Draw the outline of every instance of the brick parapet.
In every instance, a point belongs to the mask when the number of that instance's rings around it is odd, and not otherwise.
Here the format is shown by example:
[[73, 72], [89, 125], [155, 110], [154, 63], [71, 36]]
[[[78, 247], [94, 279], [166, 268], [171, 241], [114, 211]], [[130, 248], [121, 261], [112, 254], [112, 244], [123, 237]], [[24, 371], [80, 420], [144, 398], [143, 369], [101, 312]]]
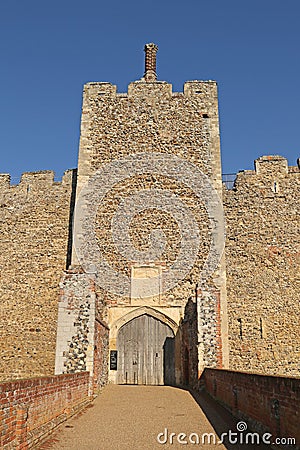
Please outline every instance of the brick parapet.
[[81, 373], [18, 380], [16, 381], [8, 381], [0, 384], [0, 388], [1, 422], [0, 445], [4, 450], [13, 448], [19, 450], [23, 448], [29, 449], [34, 447], [50, 434], [54, 428], [62, 422], [88, 405], [93, 398], [89, 396], [90, 376], [88, 372]]
[[213, 369], [205, 369], [200, 379], [200, 384], [204, 386], [207, 392], [228, 409], [236, 417], [246, 422], [250, 430], [255, 431], [261, 434], [268, 432], [272, 434], [272, 443], [278, 438], [296, 438], [296, 443], [293, 448], [300, 449], [300, 430], [299, 426], [300, 414], [300, 378], [289, 378], [277, 376], [269, 376], [253, 373], [252, 374], [234, 371]]

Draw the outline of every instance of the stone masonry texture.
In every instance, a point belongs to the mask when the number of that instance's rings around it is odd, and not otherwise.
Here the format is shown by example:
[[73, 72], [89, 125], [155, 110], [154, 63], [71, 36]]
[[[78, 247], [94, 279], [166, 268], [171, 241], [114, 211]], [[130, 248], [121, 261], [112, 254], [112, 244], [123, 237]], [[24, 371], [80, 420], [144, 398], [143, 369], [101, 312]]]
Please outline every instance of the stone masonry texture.
[[299, 219], [300, 203], [300, 172], [298, 167], [288, 167], [286, 159], [279, 156], [262, 157], [255, 161], [255, 171], [240, 172], [237, 176], [234, 189], [224, 191], [224, 203], [227, 225], [226, 259], [227, 273], [227, 295], [229, 324], [230, 368], [268, 374], [292, 376], [300, 376], [299, 294], [300, 290], [300, 223]]
[[[233, 189], [222, 188], [221, 173], [217, 84], [213, 81], [189, 81], [184, 84], [183, 92], [173, 92], [171, 83], [155, 80], [150, 76], [129, 84], [127, 93], [119, 93], [112, 83], [93, 82], [84, 85], [78, 169], [66, 171], [61, 182], [54, 182], [54, 174], [50, 171], [24, 173], [18, 185], [10, 185], [10, 175], [0, 173], [0, 229], [1, 233], [0, 274], [1, 317], [0, 330], [1, 347], [0, 374], [2, 380], [54, 374], [56, 360], [56, 373], [90, 371], [96, 389], [107, 383], [109, 350], [115, 350], [116, 336], [111, 340], [110, 333], [127, 316], [144, 307], [157, 312], [176, 323], [179, 330], [176, 342], [181, 338], [180, 367], [176, 367], [180, 382], [197, 379], [204, 367], [228, 367], [234, 370], [300, 377], [299, 301], [300, 282], [299, 275], [300, 235], [299, 210], [300, 171], [298, 167], [290, 167], [282, 156], [262, 156], [255, 161], [255, 170], [238, 172]], [[86, 273], [80, 265], [80, 257], [73, 243], [76, 226], [82, 223], [89, 240], [94, 240], [103, 256], [117, 273], [129, 277], [141, 270], [136, 261], [125, 256], [116, 247], [111, 225], [121, 203], [142, 190], [146, 193], [152, 189], [167, 192], [178, 198], [191, 213], [199, 229], [200, 246], [192, 268], [175, 287], [165, 293], [157, 283], [157, 293], [150, 298], [133, 298], [132, 291], [121, 297], [104, 288], [94, 272]], [[75, 201], [96, 172], [113, 161], [139, 153], [150, 155], [175, 156], [196, 167], [210, 181], [224, 208], [224, 214], [217, 214], [217, 201], [209, 211], [206, 202], [210, 197], [210, 189], [203, 184], [203, 200], [199, 199], [190, 185], [177, 181], [175, 177], [145, 172], [117, 182], [101, 200], [91, 223], [84, 223], [80, 210], [73, 214]], [[146, 252], [150, 248], [150, 233], [159, 229], [165, 234], [165, 248], [159, 257], [143, 262], [148, 269], [162, 274], [162, 287], [165, 272], [180, 256], [182, 233], [174, 215], [170, 211], [148, 207], [136, 215], [130, 224], [130, 242], [137, 251]], [[214, 226], [223, 222], [225, 216], [226, 242], [225, 251], [213, 273], [200, 285], [201, 274], [215, 237]], [[94, 196], [86, 196], [83, 211], [93, 210]], [[97, 261], [97, 252], [87, 255]], [[137, 286], [137, 279], [131, 279], [132, 285]], [[82, 246], [83, 254], [90, 248]]]
[[67, 259], [70, 207], [72, 191], [72, 171], [67, 171], [61, 182], [54, 182], [54, 172], [49, 171], [23, 174], [21, 181], [18, 185], [10, 186], [8, 175], [0, 175], [0, 219], [1, 241], [0, 264], [1, 268], [0, 281], [1, 310], [0, 325], [1, 356], [0, 361], [1, 379], [20, 378], [32, 376], [54, 374], [54, 369], [59, 283], [66, 265]]
[[[160, 153], [164, 165], [163, 155], [174, 155], [193, 165], [207, 177], [215, 190], [220, 196], [220, 204], [222, 193], [219, 136], [217, 86], [215, 81], [193, 81], [185, 83], [183, 92], [172, 92], [172, 85], [161, 81], [147, 82], [142, 80], [130, 84], [127, 93], [118, 94], [115, 86], [109, 83], [88, 83], [84, 88], [78, 170], [77, 196], [97, 171], [114, 160], [119, 160], [126, 156], [143, 152], [147, 154]], [[147, 304], [166, 308], [166, 314], [173, 308], [180, 308], [182, 318], [186, 303], [194, 293], [211, 246], [212, 236], [211, 221], [218, 222], [216, 214], [208, 211], [205, 202], [210, 196], [210, 192], [203, 187], [202, 202], [193, 191], [193, 187], [178, 182], [174, 177], [150, 173], [128, 177], [115, 184], [99, 203], [94, 224], [82, 224], [88, 237], [85, 242], [90, 242], [96, 232], [98, 249], [115, 271], [130, 277], [132, 265], [136, 262], [119, 253], [115, 243], [111, 228], [112, 221], [122, 200], [129, 198], [142, 189], [151, 197], [151, 189], [170, 192], [176, 195], [189, 210], [198, 226], [200, 234], [200, 247], [192, 269], [174, 288], [150, 300], [135, 301], [136, 306]], [[172, 213], [165, 210], [146, 208], [136, 215], [130, 225], [130, 235], [132, 246], [141, 252], [146, 252], [149, 248], [149, 234], [159, 228], [164, 232], [167, 241], [161, 257], [147, 262], [161, 266], [164, 270], [171, 267], [180, 254], [182, 234]], [[221, 288], [222, 306], [225, 300], [224, 289], [225, 269], [221, 262], [216, 273], [206, 281], [206, 286], [203, 292], [203, 303], [211, 304], [201, 312], [201, 338], [203, 342], [203, 352], [199, 354], [193, 350], [193, 371], [198, 372], [198, 356], [202, 358], [200, 365], [216, 367], [218, 348], [215, 313], [209, 313], [216, 310], [216, 299], [214, 292]], [[133, 299], [128, 295], [119, 297], [101, 288], [101, 281], [97, 288], [97, 296], [107, 308], [132, 305]], [[95, 196], [86, 196], [85, 209], [90, 212], [95, 201]], [[93, 249], [85, 248], [84, 252], [97, 260], [97, 253], [93, 254]], [[75, 248], [72, 263], [77, 264]], [[103, 317], [110, 326], [108, 315]], [[82, 220], [75, 215], [75, 222]], [[222, 338], [226, 342], [226, 332]], [[162, 283], [165, 275], [162, 271]], [[224, 309], [222, 318], [226, 318]], [[135, 161], [130, 169], [134, 169]]]

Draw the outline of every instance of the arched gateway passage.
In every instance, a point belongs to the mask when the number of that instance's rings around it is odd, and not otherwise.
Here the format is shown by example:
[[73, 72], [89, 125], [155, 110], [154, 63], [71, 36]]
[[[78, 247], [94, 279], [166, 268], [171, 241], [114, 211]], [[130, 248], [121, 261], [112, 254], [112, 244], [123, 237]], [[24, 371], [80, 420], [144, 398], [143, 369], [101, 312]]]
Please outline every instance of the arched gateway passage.
[[117, 337], [118, 365], [117, 380], [119, 384], [134, 384], [153, 385], [174, 384], [175, 363], [174, 360], [174, 335], [173, 331], [169, 326], [146, 313], [131, 320], [120, 328]]

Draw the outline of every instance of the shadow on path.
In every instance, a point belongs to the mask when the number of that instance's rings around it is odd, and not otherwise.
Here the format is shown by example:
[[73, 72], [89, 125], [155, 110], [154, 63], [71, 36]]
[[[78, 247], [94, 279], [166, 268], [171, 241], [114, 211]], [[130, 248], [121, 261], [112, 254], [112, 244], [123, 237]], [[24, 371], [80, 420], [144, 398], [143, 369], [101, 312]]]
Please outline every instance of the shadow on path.
[[[39, 447], [40, 450], [153, 450], [160, 449], [179, 450], [187, 447], [210, 450], [215, 449], [222, 450], [267, 449], [267, 446], [243, 445], [234, 445], [218, 443], [220, 435], [230, 429], [236, 431], [236, 422], [229, 412], [216, 403], [204, 393], [196, 394], [184, 389], [168, 386], [150, 386], [108, 385], [95, 400], [90, 408], [59, 426], [46, 442]], [[199, 442], [195, 442], [197, 435]], [[194, 442], [190, 442], [191, 437]]]
[[[234, 418], [228, 410], [218, 403], [205, 391], [197, 392], [187, 388], [188, 390], [200, 407], [219, 437], [221, 437], [222, 433], [228, 433], [230, 429], [232, 433], [237, 433], [237, 436], [233, 435], [231, 439], [234, 442], [236, 438], [238, 443], [230, 443], [228, 435], [224, 437], [224, 446], [229, 450], [266, 450], [271, 448], [272, 446], [261, 443], [257, 444], [257, 438], [254, 438], [254, 445], [249, 435], [248, 439], [248, 443], [240, 443], [240, 439], [245, 440], [246, 434], [251, 432], [250, 430], [246, 430], [242, 433], [238, 432], [237, 425], [241, 420]], [[240, 438], [240, 434], [243, 434], [243, 438]]]

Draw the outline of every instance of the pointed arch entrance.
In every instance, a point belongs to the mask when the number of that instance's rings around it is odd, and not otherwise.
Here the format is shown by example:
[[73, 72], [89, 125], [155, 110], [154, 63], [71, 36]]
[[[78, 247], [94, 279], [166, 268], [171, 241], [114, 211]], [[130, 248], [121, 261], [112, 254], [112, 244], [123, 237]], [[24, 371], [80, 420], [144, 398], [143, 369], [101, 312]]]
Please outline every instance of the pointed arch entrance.
[[175, 369], [174, 332], [168, 324], [163, 322], [158, 318], [151, 315], [145, 311], [145, 312], [122, 325], [118, 331], [117, 338], [118, 367], [117, 378], [118, 384], [136, 384], [153, 385], [174, 384], [175, 380]]

